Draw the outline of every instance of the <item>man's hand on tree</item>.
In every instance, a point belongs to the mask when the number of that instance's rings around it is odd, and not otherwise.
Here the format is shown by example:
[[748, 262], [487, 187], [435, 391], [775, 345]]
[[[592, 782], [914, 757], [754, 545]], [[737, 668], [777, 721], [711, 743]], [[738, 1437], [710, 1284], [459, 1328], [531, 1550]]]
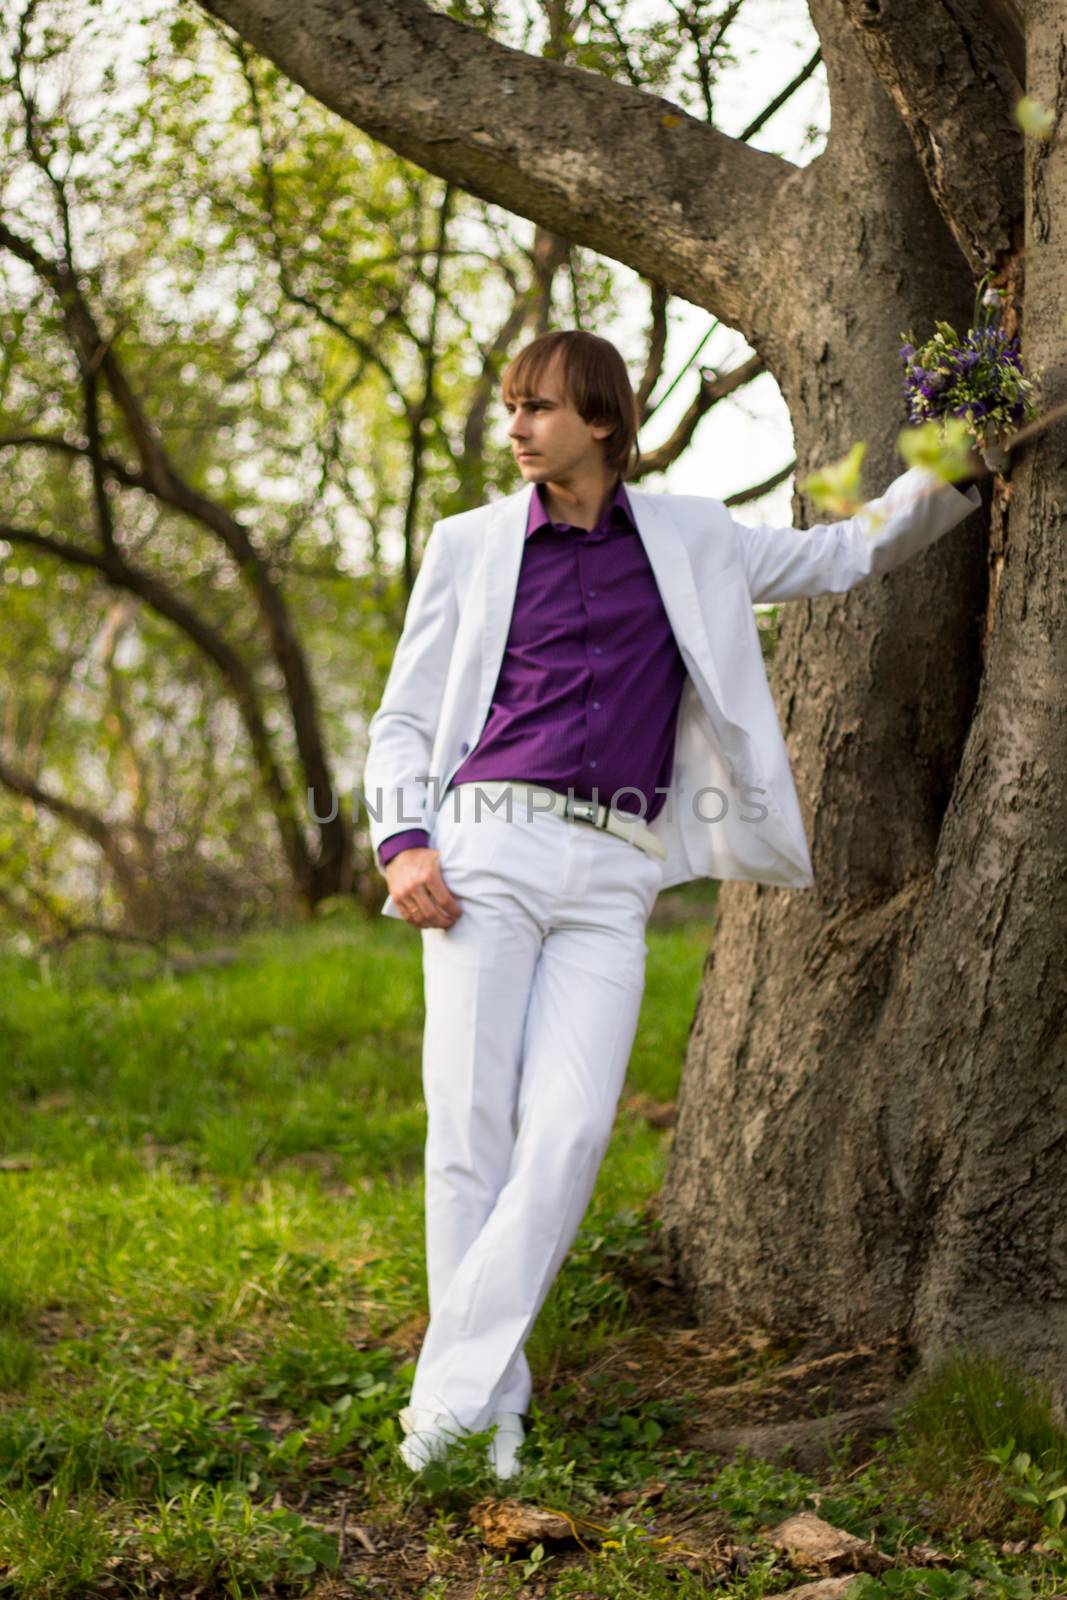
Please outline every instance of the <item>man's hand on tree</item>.
[[460, 905], [447, 888], [439, 867], [440, 852], [434, 848], [412, 847], [401, 851], [385, 865], [384, 872], [390, 896], [404, 920], [419, 928], [449, 928], [462, 913]]

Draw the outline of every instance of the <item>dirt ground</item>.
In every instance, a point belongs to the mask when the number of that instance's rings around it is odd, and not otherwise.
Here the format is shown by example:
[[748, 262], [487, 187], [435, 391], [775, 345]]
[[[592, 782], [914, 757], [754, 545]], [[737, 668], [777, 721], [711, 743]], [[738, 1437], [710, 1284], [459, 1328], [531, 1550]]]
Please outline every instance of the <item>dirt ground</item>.
[[[569, 1366], [563, 1351], [539, 1386], [546, 1392], [565, 1385], [574, 1397], [564, 1403], [563, 1423], [579, 1426], [591, 1382], [598, 1379], [599, 1393], [625, 1383], [628, 1409], [655, 1399], [687, 1399], [684, 1417], [671, 1437], [679, 1452], [698, 1450], [729, 1457], [738, 1449], [815, 1474], [847, 1433], [853, 1437], [852, 1459], [863, 1460], [870, 1440], [887, 1430], [893, 1402], [900, 1395], [910, 1362], [898, 1342], [835, 1349], [815, 1340], [779, 1343], [762, 1331], [734, 1332], [692, 1326], [669, 1283], [652, 1269], [628, 1286], [641, 1325], [580, 1366]], [[463, 1536], [471, 1524], [469, 1514], [454, 1516], [454, 1539], [444, 1557], [425, 1540], [434, 1513], [424, 1505], [415, 1506], [405, 1526], [374, 1526], [353, 1499], [315, 1510], [336, 1528], [345, 1521], [343, 1575], [316, 1590], [316, 1600], [339, 1600], [362, 1584], [391, 1600], [415, 1600], [436, 1572], [448, 1572], [448, 1600], [469, 1600], [478, 1590], [480, 1556], [488, 1541]], [[582, 1539], [596, 1548], [595, 1524], [607, 1525], [628, 1506], [655, 1505], [657, 1537], [670, 1538], [672, 1558], [711, 1582], [745, 1570], [748, 1552], [703, 1508], [693, 1512], [671, 1511], [657, 1504], [664, 1485], [654, 1482], [605, 1496], [568, 1538], [553, 1545], [552, 1579], [568, 1565], [587, 1561]], [[415, 1352], [421, 1337], [420, 1327], [403, 1329], [397, 1342]], [[531, 1579], [524, 1593], [539, 1597], [552, 1580], [547, 1575]]]

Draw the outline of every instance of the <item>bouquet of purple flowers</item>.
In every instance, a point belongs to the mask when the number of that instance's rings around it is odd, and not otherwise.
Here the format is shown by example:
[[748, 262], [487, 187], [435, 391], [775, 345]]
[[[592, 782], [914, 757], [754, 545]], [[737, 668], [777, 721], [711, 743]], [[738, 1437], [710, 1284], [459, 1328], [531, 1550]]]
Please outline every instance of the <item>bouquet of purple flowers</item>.
[[1004, 438], [1036, 414], [1037, 380], [1024, 374], [1017, 337], [1009, 337], [998, 322], [1002, 295], [988, 285], [988, 276], [978, 286], [972, 327], [962, 339], [950, 323], [936, 322], [934, 335], [918, 348], [909, 334], [899, 351], [904, 368], [904, 386], [911, 424], [935, 423], [944, 431], [950, 419], [962, 420], [990, 469], [1002, 471], [1009, 461]]

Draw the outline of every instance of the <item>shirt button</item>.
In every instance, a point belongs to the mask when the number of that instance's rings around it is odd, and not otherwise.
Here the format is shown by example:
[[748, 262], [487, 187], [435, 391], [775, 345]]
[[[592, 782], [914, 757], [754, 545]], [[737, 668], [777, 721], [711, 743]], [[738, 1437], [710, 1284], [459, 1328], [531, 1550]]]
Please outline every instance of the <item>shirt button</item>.
[[593, 709], [600, 709], [601, 705], [600, 701], [593, 701], [592, 704]]
[[460, 746], [460, 753], [464, 755], [468, 753], [470, 747], [468, 741], [463, 741]]
[[597, 594], [597, 591], [592, 589], [588, 591], [588, 598], [595, 598]]
[[601, 647], [594, 647], [593, 651], [594, 655], [601, 655], [602, 651]]
[[589, 767], [594, 770], [597, 766], [597, 761], [592, 759], [589, 763]]

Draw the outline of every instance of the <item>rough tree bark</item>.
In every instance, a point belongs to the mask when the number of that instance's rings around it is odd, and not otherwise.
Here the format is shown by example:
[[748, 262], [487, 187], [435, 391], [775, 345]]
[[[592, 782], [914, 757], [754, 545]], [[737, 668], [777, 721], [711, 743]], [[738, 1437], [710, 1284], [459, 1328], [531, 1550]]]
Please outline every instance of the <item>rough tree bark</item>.
[[[913, 1331], [924, 1348], [963, 1337], [1004, 1350], [1049, 1375], [1062, 1399], [1067, 1332], [1067, 855], [1067, 427], [1062, 421], [1027, 448], [1013, 477], [1006, 543], [980, 694], [940, 841], [935, 871], [919, 900], [906, 953], [885, 1019], [872, 1040], [873, 1069], [886, 1085], [886, 1172], [893, 1174], [901, 1214], [900, 1261], [909, 1263]], [[1031, 0], [1027, 17], [1027, 81], [1030, 93], [1057, 113], [1057, 142], [1029, 146], [1026, 179], [1026, 356], [1045, 376], [1045, 408], [1067, 400], [1067, 328], [1064, 321], [1067, 248], [1067, 17], [1058, 0]]]
[[[927, 1355], [954, 1337], [999, 1339], [1023, 1361], [1050, 1373], [1067, 1340], [1054, 1315], [1067, 1289], [1059, 1206], [1067, 1150], [1052, 1116], [1064, 976], [1056, 965], [1067, 869], [1062, 807], [1064, 578], [1052, 560], [1064, 507], [1062, 434], [1048, 435], [1020, 471], [989, 659], [982, 660], [987, 547], [974, 518], [905, 570], [851, 593], [789, 608], [773, 677], [813, 846], [815, 892], [726, 886], [689, 1049], [663, 1215], [682, 1275], [705, 1314], [868, 1336], [908, 1334]], [[748, 149], [653, 96], [504, 48], [412, 0], [313, 0], [297, 14], [282, 0], [201, 0], [326, 103], [413, 160], [564, 235], [623, 261], [738, 327], [780, 383], [790, 408], [802, 470], [866, 438], [872, 490], [890, 478], [900, 410], [896, 347], [901, 329], [967, 315], [973, 290], [968, 264], [998, 262], [1012, 244], [1019, 145], [1006, 113], [1014, 80], [997, 45], [1005, 24], [973, 8], [902, 5], [877, 36], [878, 4], [812, 3], [830, 83], [833, 125], [826, 151], [805, 170]], [[1031, 358], [1064, 335], [1032, 327], [1050, 313], [1057, 223], [1065, 225], [1059, 145], [1033, 161]], [[1048, 41], [1031, 61], [1032, 91], [1060, 105], [1065, 64]], [[944, 76], [952, 91], [939, 96], [905, 58], [909, 48]], [[1053, 33], [1052, 0], [1042, 0], [1044, 34]]]
[[988, 25], [986, 8], [977, 0], [954, 0], [952, 5], [931, 6], [923, 0], [843, 0], [844, 9], [877, 74], [891, 95], [906, 128], [933, 195], [975, 276], [996, 265], [1014, 243], [1013, 226], [1022, 216], [1021, 151], [1013, 133], [1011, 69], [998, 32]]
[[[662, 1209], [681, 1269], [705, 1313], [745, 1314], [777, 1327], [820, 1324], [860, 1337], [899, 1332], [928, 1360], [955, 1342], [998, 1349], [1050, 1380], [1063, 1401], [1067, 1322], [1067, 1236], [1061, 1199], [1067, 1178], [1064, 1018], [1067, 1013], [1067, 834], [1062, 775], [1065, 765], [1062, 527], [1066, 492], [1063, 428], [1044, 434], [1018, 466], [984, 664], [974, 658], [974, 630], [938, 629], [939, 575], [924, 562], [892, 584], [904, 605], [871, 632], [866, 602], [820, 603], [811, 613], [861, 623], [872, 674], [867, 714], [855, 721], [818, 655], [819, 685], [805, 668], [804, 619], [792, 618], [778, 684], [814, 832], [819, 901], [727, 890], [690, 1043], [678, 1133]], [[1033, 153], [1027, 189], [1027, 356], [1047, 373], [1046, 406], [1064, 398], [1062, 297], [1067, 197], [1061, 144]], [[1031, 23], [1031, 91], [1061, 112], [1067, 98], [1065, 25], [1050, 3]], [[953, 732], [937, 763], [938, 729], [922, 730], [947, 701], [940, 674], [967, 669], [977, 698], [969, 716], [958, 683], [949, 701]], [[861, 766], [850, 809], [839, 804], [857, 740]], [[910, 713], [916, 725], [912, 749], [897, 740]], [[889, 743], [881, 735], [890, 709], [902, 716]], [[919, 660], [893, 659], [894, 641]]]

